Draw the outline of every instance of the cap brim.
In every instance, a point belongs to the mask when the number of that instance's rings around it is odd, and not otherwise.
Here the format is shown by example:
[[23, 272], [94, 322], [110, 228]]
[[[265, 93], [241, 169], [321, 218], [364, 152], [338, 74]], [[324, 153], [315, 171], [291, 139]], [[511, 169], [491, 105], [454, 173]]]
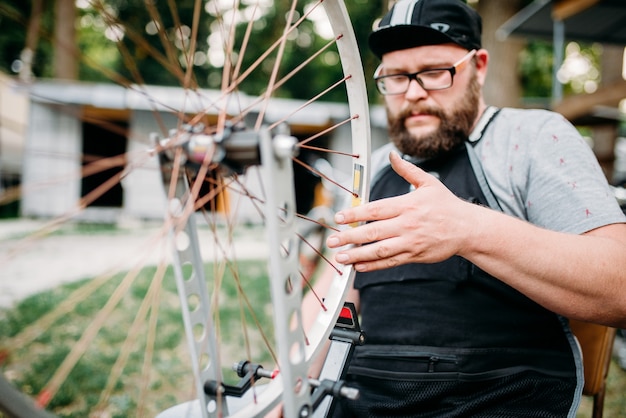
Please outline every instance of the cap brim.
[[380, 58], [387, 52], [406, 49], [419, 46], [432, 45], [436, 45], [446, 43], [456, 43], [452, 38], [441, 32], [425, 26], [405, 25], [396, 25], [380, 29], [371, 33], [368, 40], [370, 48], [374, 54]]

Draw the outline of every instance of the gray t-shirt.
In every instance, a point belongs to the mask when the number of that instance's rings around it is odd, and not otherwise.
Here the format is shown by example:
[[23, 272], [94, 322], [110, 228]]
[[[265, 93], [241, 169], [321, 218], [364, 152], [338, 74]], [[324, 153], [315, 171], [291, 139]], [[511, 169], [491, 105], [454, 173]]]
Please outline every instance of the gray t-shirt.
[[[538, 226], [555, 231], [579, 234], [608, 224], [626, 222], [625, 218], [591, 149], [573, 125], [558, 113], [542, 110], [502, 108], [482, 132], [482, 137], [474, 147], [484, 172], [486, 179], [502, 210], [506, 213], [528, 221]], [[372, 153], [372, 184], [376, 181], [377, 173], [389, 164], [388, 157], [389, 152], [397, 149], [391, 144], [387, 144]], [[479, 122], [478, 129], [483, 128]]]

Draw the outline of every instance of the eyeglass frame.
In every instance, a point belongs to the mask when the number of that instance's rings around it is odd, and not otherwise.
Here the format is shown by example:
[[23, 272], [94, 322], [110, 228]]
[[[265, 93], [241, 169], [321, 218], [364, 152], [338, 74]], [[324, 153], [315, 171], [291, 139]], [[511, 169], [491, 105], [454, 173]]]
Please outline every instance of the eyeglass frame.
[[[474, 49], [470, 51], [463, 57], [451, 66], [442, 68], [431, 68], [411, 73], [403, 73], [379, 75], [383, 68], [383, 63], [380, 64], [375, 71], [373, 77], [378, 91], [383, 95], [394, 95], [405, 94], [409, 89], [411, 81], [415, 80], [425, 91], [435, 91], [447, 89], [452, 87], [455, 75], [463, 70], [467, 64], [476, 54], [478, 50]], [[450, 84], [444, 87], [434, 88], [426, 88], [419, 76], [421, 74], [435, 71], [448, 71], [450, 74]], [[379, 84], [379, 80], [390, 77], [396, 77], [399, 76], [406, 76], [409, 81], [404, 91], [395, 93], [385, 93], [381, 88]]]

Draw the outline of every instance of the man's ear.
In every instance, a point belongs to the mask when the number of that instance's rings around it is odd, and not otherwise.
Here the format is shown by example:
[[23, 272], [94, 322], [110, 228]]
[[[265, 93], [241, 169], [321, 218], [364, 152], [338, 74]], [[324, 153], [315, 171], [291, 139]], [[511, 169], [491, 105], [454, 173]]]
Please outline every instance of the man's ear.
[[479, 83], [484, 86], [485, 81], [488, 67], [489, 59], [489, 52], [485, 49], [479, 49], [476, 53], [475, 57], [476, 67], [476, 71]]

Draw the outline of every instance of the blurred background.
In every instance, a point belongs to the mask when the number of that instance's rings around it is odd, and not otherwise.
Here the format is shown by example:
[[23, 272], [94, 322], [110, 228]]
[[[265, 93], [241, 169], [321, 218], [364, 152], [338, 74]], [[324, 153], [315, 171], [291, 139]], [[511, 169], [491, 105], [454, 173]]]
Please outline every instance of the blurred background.
[[[143, 2], [127, 0], [1, 0], [0, 5], [0, 191], [15, 190], [34, 168], [36, 157], [27, 151], [45, 136], [34, 122], [38, 118], [55, 119], [45, 128], [56, 136], [72, 136], [67, 149], [116, 155], [132, 148], [129, 131], [140, 129], [133, 116], [146, 108], [126, 102], [121, 88], [133, 83], [149, 86], [181, 86], [176, 72], [193, 65], [194, 88], [219, 89], [224, 58], [218, 33], [212, 29], [215, 20], [200, 24], [195, 55], [190, 60], [181, 53], [192, 38], [188, 25], [175, 30], [175, 21], [163, 21], [178, 49], [166, 52], [180, 61], [178, 70], [163, 71], [163, 64], [154, 52], [162, 48], [156, 21], [152, 20]], [[487, 103], [493, 105], [549, 108], [560, 112], [577, 126], [589, 141], [611, 184], [622, 185], [626, 180], [625, 133], [624, 120], [626, 89], [624, 77], [624, 47], [626, 43], [626, 3], [619, 0], [469, 0], [483, 17], [483, 45], [491, 52], [490, 72], [485, 92]], [[370, 76], [379, 62], [367, 49], [367, 35], [392, 2], [384, 0], [347, 0], [346, 4], [359, 42], [366, 76]], [[336, 53], [330, 51], [323, 59], [311, 63], [282, 90], [288, 100], [306, 100], [337, 77]], [[306, 59], [310, 47], [322, 45], [332, 34], [312, 17], [298, 30], [296, 46], [286, 51], [286, 63], [298, 63]], [[40, 201], [29, 203], [13, 195], [0, 206], [0, 217], [55, 215], [39, 211]], [[242, 1], [242, 7], [261, 7], [261, 17], [255, 24], [269, 33], [281, 25], [272, 25], [278, 4], [287, 0]], [[373, 83], [368, 83], [368, 93], [371, 104], [374, 146], [384, 141], [385, 118]], [[50, 108], [51, 102], [82, 115], [79, 126], [69, 128], [56, 120], [65, 117], [61, 112], [41, 114], [43, 101]], [[121, 185], [91, 206], [114, 209], [130, 205]], [[194, 0], [177, 1], [179, 21], [186, 22], [192, 19]], [[264, 87], [252, 74], [244, 92], [253, 95]], [[261, 51], [267, 48], [264, 37], [254, 37], [249, 48]], [[95, 178], [79, 185], [83, 195], [94, 188], [99, 180]], [[154, 2], [166, 20], [170, 15], [167, 2]], [[212, 7], [219, 7], [219, 0], [205, 1], [205, 12], [210, 16]], [[339, 93], [331, 92], [321, 100], [341, 103]], [[106, 149], [98, 149], [100, 141], [87, 139], [107, 136]], [[116, 216], [101, 210], [102, 220], [115, 220]], [[135, 216], [147, 216], [144, 209], [136, 208]], [[316, 123], [314, 114], [303, 125]], [[162, 89], [162, 94], [172, 96], [171, 91]], [[124, 21], [126, 26], [115, 25], [115, 21]]]

